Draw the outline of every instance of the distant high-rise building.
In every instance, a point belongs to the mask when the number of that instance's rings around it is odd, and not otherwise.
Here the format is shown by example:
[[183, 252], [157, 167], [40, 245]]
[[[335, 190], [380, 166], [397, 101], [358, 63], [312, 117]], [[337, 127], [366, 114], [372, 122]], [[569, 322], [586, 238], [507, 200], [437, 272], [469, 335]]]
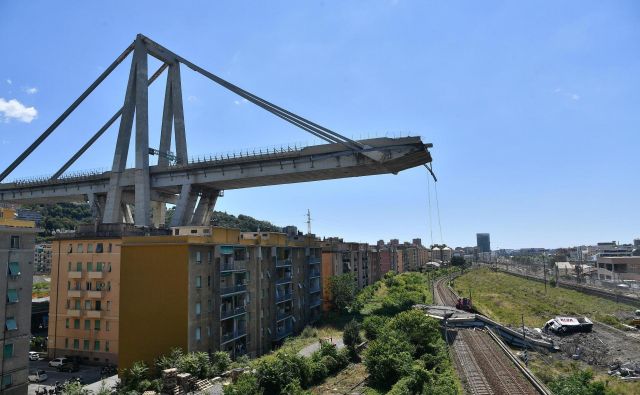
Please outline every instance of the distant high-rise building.
[[633, 240], [633, 245], [636, 247], [640, 247], [640, 238], [637, 238]]
[[488, 233], [477, 233], [477, 242], [478, 252], [482, 253], [491, 251], [490, 244], [490, 234]]

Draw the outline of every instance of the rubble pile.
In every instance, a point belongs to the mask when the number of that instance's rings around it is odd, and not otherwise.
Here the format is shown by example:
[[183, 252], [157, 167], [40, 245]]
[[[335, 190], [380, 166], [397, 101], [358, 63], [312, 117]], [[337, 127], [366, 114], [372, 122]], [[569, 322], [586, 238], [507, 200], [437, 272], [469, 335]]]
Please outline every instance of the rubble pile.
[[619, 377], [624, 380], [636, 380], [640, 379], [640, 362], [628, 362], [622, 364], [618, 362], [613, 364], [609, 366], [608, 374], [610, 375]]
[[579, 333], [563, 337], [553, 336], [554, 344], [558, 345], [562, 353], [568, 357], [575, 360], [581, 360], [591, 365], [605, 367], [615, 362], [617, 357], [616, 350], [613, 350], [602, 341], [596, 333]]

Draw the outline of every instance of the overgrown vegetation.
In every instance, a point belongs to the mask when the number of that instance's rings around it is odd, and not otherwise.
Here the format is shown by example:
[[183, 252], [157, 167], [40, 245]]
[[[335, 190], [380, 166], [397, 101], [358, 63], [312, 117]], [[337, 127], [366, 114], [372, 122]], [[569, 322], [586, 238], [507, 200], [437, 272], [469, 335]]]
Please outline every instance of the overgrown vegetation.
[[[266, 232], [282, 232], [282, 227], [277, 226], [268, 221], [256, 219], [250, 216], [241, 214], [237, 216], [224, 212], [214, 211], [212, 218], [214, 225], [222, 227], [237, 228], [244, 232], [254, 232], [259, 229]], [[167, 210], [165, 221], [167, 225], [169, 224], [173, 215], [175, 208], [172, 207]]]
[[143, 362], [137, 362], [130, 368], [125, 370], [121, 378], [122, 384], [119, 393], [142, 393], [145, 391], [154, 391], [159, 393], [162, 389], [161, 374], [162, 369], [176, 368], [179, 373], [189, 373], [198, 379], [204, 379], [213, 377], [228, 369], [231, 364], [231, 360], [229, 356], [226, 352], [219, 352], [213, 353], [211, 357], [205, 352], [184, 353], [181, 349], [175, 348], [166, 355], [159, 357], [155, 362], [152, 369]]
[[571, 290], [548, 286], [545, 294], [544, 284], [499, 272], [494, 272], [489, 269], [479, 269], [468, 273], [455, 280], [455, 288], [458, 293], [466, 295], [471, 291], [474, 306], [488, 316], [506, 324], [521, 325], [521, 314], [524, 314], [525, 325], [532, 327], [540, 327], [548, 320], [557, 315], [584, 315], [593, 319], [617, 326], [620, 322], [617, 317], [611, 314], [621, 311], [625, 311], [629, 314], [633, 314], [633, 307]]
[[331, 302], [335, 310], [342, 312], [349, 312], [355, 300], [357, 292], [357, 287], [353, 273], [346, 273], [339, 275], [329, 277], [329, 288], [331, 295]]
[[42, 282], [34, 283], [32, 287], [32, 297], [35, 298], [39, 298], [49, 296], [50, 288], [50, 283], [45, 281], [46, 282]]

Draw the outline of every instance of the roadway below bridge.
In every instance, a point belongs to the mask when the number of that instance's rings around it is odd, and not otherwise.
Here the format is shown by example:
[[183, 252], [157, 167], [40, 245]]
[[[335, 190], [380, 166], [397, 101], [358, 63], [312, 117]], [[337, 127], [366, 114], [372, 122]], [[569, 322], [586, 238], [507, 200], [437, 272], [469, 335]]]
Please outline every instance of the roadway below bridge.
[[[456, 368], [468, 393], [475, 395], [485, 395], [489, 394], [504, 395], [522, 394], [526, 395], [543, 394], [548, 394], [546, 388], [539, 383], [533, 384], [536, 380], [531, 373], [524, 370], [497, 337], [484, 329], [474, 328], [467, 329], [454, 329], [446, 331], [447, 340], [451, 347]], [[458, 296], [447, 286], [447, 278], [441, 278], [435, 282], [434, 301], [437, 305], [455, 306]]]

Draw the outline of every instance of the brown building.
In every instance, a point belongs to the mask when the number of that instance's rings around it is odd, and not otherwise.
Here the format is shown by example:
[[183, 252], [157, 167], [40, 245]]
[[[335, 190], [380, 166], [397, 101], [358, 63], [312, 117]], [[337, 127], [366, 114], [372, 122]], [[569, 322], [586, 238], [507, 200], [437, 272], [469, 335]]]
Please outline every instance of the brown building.
[[140, 359], [149, 362], [174, 347], [180, 347], [187, 351], [228, 351], [234, 358], [241, 355], [258, 356], [269, 351], [287, 337], [320, 317], [321, 293], [321, 251], [318, 244], [312, 237], [268, 232], [241, 232], [236, 229], [209, 227], [174, 227], [172, 236], [132, 237], [123, 239], [122, 262], [121, 300], [126, 301], [121, 307], [120, 320], [120, 368], [127, 368]]

